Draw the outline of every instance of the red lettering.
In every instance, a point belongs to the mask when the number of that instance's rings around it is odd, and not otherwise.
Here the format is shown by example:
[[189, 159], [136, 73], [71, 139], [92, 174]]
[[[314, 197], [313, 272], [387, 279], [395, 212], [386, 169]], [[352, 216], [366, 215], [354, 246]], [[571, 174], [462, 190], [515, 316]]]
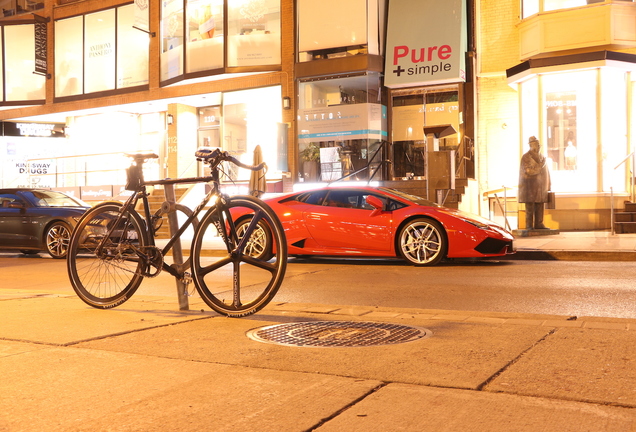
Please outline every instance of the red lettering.
[[419, 63], [427, 61], [434, 61], [436, 57], [441, 60], [446, 60], [450, 58], [452, 54], [452, 47], [448, 45], [425, 47], [412, 49], [407, 46], [394, 46], [393, 64], [397, 65], [399, 59], [408, 56], [410, 50], [410, 58], [413, 63]]
[[394, 63], [392, 64], [397, 65], [398, 63], [398, 59], [407, 55], [409, 50], [407, 46], [398, 46], [394, 47]]
[[411, 50], [411, 61], [414, 63], [422, 62], [426, 60], [424, 60], [425, 54], [425, 48], [421, 48], [419, 58], [416, 58], [417, 49], [416, 51], [415, 49]]
[[438, 55], [439, 59], [444, 60], [445, 60], [451, 57], [452, 49], [449, 45], [444, 45], [440, 47], [438, 51]]
[[428, 50], [428, 59], [426, 60], [430, 61], [432, 60], [433, 52], [439, 47], [435, 46], [433, 47], [429, 47]]

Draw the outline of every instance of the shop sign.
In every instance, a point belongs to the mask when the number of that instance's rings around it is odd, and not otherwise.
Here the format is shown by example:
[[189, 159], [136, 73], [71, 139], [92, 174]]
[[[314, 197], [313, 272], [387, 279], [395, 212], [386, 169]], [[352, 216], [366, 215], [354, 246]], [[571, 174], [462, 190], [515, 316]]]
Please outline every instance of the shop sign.
[[23, 160], [25, 159], [8, 159], [5, 165], [5, 180], [9, 179], [7, 186], [12, 187], [39, 187], [48, 188], [52, 187], [55, 179], [56, 166], [54, 159]]
[[85, 201], [101, 201], [113, 198], [113, 189], [112, 185], [104, 185], [100, 186], [84, 186], [80, 188], [81, 192], [81, 199]]
[[385, 59], [385, 86], [393, 88], [461, 82], [465, 81], [466, 27], [466, 13], [464, 0], [422, 0], [415, 2], [408, 0], [391, 0], [389, 8], [387, 35], [387, 45]]
[[34, 25], [35, 47], [35, 74], [47, 75], [47, 20], [36, 20]]
[[65, 137], [64, 131], [65, 125], [61, 124], [43, 123], [25, 123], [3, 122], [3, 135], [6, 136], [52, 137]]
[[386, 107], [379, 104], [363, 103], [365, 104], [355, 104], [299, 110], [298, 120], [299, 134], [299, 139], [309, 139], [315, 141], [344, 140], [357, 139], [386, 139], [387, 135], [386, 128]]

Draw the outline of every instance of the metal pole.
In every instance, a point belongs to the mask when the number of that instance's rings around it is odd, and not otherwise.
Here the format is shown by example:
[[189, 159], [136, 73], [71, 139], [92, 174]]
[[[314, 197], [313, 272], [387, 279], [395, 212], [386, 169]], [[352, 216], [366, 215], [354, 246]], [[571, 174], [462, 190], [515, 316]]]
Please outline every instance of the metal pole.
[[511, 228], [508, 222], [507, 215], [508, 215], [507, 208], [507, 192], [506, 187], [507, 186], [503, 185], [504, 199], [504, 209], [503, 207], [505, 225], [510, 231], [511, 229]]
[[611, 235], [615, 235], [615, 225], [614, 204], [614, 198], [613, 187], [614, 186], [610, 187], [610, 217], [611, 231]]
[[636, 172], [634, 172], [636, 169], [636, 150], [632, 152], [632, 169], [631, 176], [632, 186], [630, 202], [634, 202], [634, 175], [636, 175]]
[[[179, 228], [177, 213], [175, 205], [176, 203], [176, 197], [174, 189], [174, 184], [166, 184], [164, 188], [166, 199], [173, 211], [168, 212], [168, 218], [170, 233], [171, 237], [178, 232]], [[189, 306], [187, 294], [187, 286], [182, 279], [176, 278], [177, 292], [179, 307], [180, 310], [189, 310]], [[172, 248], [173, 264], [182, 275], [183, 272], [183, 257], [181, 239], [177, 239]]]

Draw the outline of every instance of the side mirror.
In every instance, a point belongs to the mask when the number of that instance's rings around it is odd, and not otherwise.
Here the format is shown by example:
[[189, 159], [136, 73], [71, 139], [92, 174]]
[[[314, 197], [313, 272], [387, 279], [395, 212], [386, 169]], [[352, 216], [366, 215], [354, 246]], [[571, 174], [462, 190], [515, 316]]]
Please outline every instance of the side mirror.
[[373, 207], [373, 209], [370, 216], [374, 216], [379, 213], [383, 211], [384, 205], [384, 204], [381, 199], [377, 197], [372, 195], [368, 195], [365, 200], [367, 204]]

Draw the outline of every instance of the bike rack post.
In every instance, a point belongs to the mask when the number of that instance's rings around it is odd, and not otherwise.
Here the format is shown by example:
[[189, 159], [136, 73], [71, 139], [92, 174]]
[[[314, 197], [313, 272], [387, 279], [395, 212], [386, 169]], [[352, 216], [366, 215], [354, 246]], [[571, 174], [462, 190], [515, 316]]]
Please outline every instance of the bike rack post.
[[[178, 301], [180, 310], [189, 310], [189, 304], [186, 291], [187, 287], [180, 278], [176, 278]], [[179, 238], [174, 244], [172, 248], [173, 264], [175, 266], [182, 272], [183, 262], [183, 256], [181, 242]], [[177, 213], [175, 207], [175, 211], [170, 211], [168, 214], [169, 227], [171, 236], [177, 233], [179, 226]], [[165, 184], [164, 189], [166, 200], [167, 201], [174, 206], [176, 202], [176, 196], [174, 188], [174, 184]]]

